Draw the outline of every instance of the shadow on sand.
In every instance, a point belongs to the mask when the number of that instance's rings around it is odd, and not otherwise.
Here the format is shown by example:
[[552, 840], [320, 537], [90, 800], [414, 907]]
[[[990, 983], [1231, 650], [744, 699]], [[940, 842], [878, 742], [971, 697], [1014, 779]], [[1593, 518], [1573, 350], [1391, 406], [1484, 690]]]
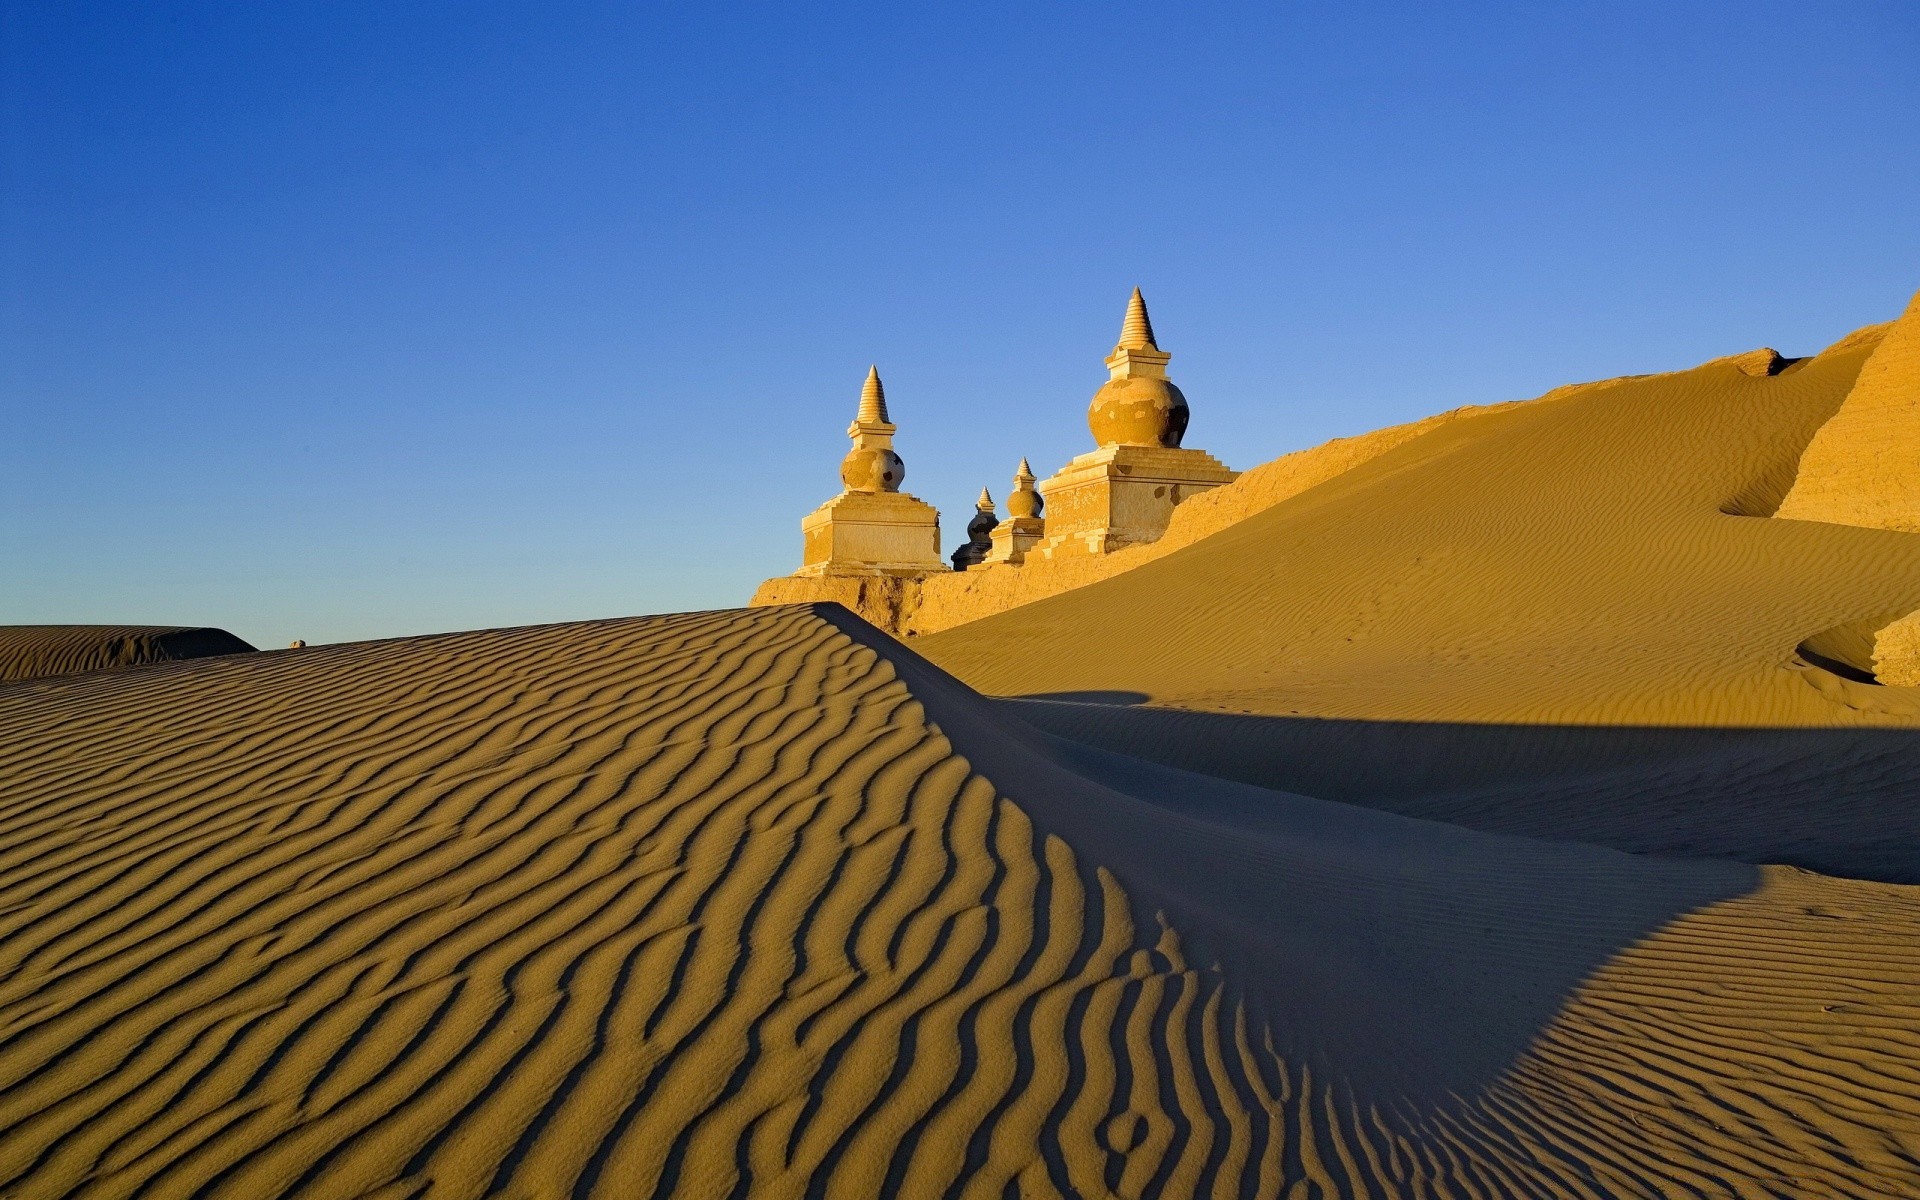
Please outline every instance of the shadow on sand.
[[1037, 727], [1070, 740], [1236, 781], [1487, 831], [1594, 844], [1639, 853], [1794, 865], [1825, 874], [1884, 882], [1920, 882], [1920, 732], [1889, 729], [1598, 727], [1389, 722], [1222, 714], [1034, 698], [998, 701], [1004, 709]]
[[1578, 843], [1501, 836], [1263, 787], [1147, 760], [1141, 744], [1111, 750], [1047, 732], [1033, 719], [1071, 713], [1156, 715], [1152, 710], [1088, 704], [992, 702], [855, 617], [823, 606], [819, 614], [885, 656], [956, 753], [1029, 819], [1038, 833], [1060, 838], [1086, 873], [1110, 874], [1124, 891], [1146, 946], [1140, 976], [1187, 967], [1204, 979], [1224, 979], [1272, 1035], [1285, 1060], [1374, 1096], [1429, 1100], [1475, 1093], [1490, 1085], [1523, 1056], [1584, 982], [1624, 951], [1695, 912], [1755, 891], [1761, 876], [1751, 864], [1643, 857]]

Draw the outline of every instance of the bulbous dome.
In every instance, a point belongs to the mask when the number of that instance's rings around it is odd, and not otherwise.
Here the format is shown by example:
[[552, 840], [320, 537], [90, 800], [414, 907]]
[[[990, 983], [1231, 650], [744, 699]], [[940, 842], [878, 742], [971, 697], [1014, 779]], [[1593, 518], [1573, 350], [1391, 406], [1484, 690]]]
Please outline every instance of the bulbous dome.
[[1088, 423], [1097, 444], [1103, 446], [1120, 444], [1179, 448], [1189, 420], [1188, 404], [1180, 389], [1166, 379], [1136, 375], [1112, 379], [1095, 393], [1088, 411]]
[[904, 462], [891, 448], [855, 446], [843, 459], [840, 473], [844, 486], [852, 491], [871, 492], [893, 492], [899, 489], [905, 477]]

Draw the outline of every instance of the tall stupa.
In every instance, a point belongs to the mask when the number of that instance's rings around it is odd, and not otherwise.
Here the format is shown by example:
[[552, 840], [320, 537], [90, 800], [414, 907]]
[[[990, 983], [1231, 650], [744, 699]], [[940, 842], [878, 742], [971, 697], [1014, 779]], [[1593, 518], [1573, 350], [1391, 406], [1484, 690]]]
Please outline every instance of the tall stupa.
[[1118, 343], [1105, 361], [1111, 377], [1092, 398], [1087, 419], [1098, 448], [1075, 458], [1038, 487], [1047, 515], [1041, 553], [1076, 552], [1102, 553], [1156, 540], [1164, 533], [1174, 508], [1191, 495], [1233, 481], [1238, 475], [1205, 451], [1181, 448], [1190, 415], [1186, 398], [1166, 375], [1171, 355], [1158, 347], [1142, 292], [1133, 289]]
[[803, 565], [796, 575], [880, 575], [913, 576], [947, 569], [940, 556], [939, 516], [934, 507], [899, 490], [905, 476], [904, 463], [891, 445], [898, 427], [890, 422], [884, 390], [876, 367], [871, 367], [864, 384], [856, 416], [847, 431], [853, 445], [840, 466], [844, 491], [803, 518]]

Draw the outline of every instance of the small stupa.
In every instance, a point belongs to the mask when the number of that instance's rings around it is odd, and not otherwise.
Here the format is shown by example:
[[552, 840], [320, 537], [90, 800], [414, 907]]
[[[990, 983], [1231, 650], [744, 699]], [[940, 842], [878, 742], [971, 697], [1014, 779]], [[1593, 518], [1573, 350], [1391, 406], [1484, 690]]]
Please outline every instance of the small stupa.
[[951, 558], [954, 571], [963, 571], [984, 562], [993, 547], [992, 535], [999, 522], [989, 490], [983, 487], [976, 504], [976, 513], [967, 525], [969, 540], [956, 549]]
[[801, 520], [804, 541], [802, 575], [918, 575], [947, 569], [941, 560], [938, 510], [899, 489], [905, 477], [904, 463], [891, 446], [897, 427], [890, 422], [883, 385], [874, 366], [866, 378], [856, 416], [847, 433], [854, 444], [840, 466], [845, 490]]
[[1119, 341], [1105, 361], [1111, 377], [1093, 396], [1087, 419], [1098, 448], [1075, 458], [1038, 488], [1049, 513], [1042, 552], [1077, 551], [1104, 553], [1160, 538], [1175, 507], [1189, 496], [1233, 481], [1238, 474], [1202, 450], [1181, 448], [1190, 415], [1186, 397], [1166, 376], [1171, 355], [1158, 347], [1141, 290], [1133, 289]]
[[1042, 541], [1045, 535], [1046, 522], [1042, 518], [1044, 502], [1035, 487], [1036, 479], [1026, 459], [1022, 458], [1013, 477], [1014, 487], [1007, 500], [1008, 517], [996, 525], [991, 532], [992, 547], [986, 558], [987, 563], [1017, 565], [1024, 562], [1027, 552]]

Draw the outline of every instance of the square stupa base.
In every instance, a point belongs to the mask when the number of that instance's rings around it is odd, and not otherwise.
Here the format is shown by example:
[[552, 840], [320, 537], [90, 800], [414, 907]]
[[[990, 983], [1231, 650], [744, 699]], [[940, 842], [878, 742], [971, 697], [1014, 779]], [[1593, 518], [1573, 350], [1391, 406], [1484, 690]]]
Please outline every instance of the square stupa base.
[[803, 519], [803, 565], [796, 575], [882, 575], [913, 576], [949, 569], [940, 556], [939, 514], [933, 506], [905, 493], [875, 493], [847, 491], [827, 502]]
[[1164, 533], [1175, 507], [1189, 496], [1233, 481], [1238, 474], [1202, 450], [1114, 444], [1077, 457], [1037, 487], [1045, 501], [1046, 538], [1037, 551], [1050, 558], [1056, 553], [1103, 553], [1156, 540]]

